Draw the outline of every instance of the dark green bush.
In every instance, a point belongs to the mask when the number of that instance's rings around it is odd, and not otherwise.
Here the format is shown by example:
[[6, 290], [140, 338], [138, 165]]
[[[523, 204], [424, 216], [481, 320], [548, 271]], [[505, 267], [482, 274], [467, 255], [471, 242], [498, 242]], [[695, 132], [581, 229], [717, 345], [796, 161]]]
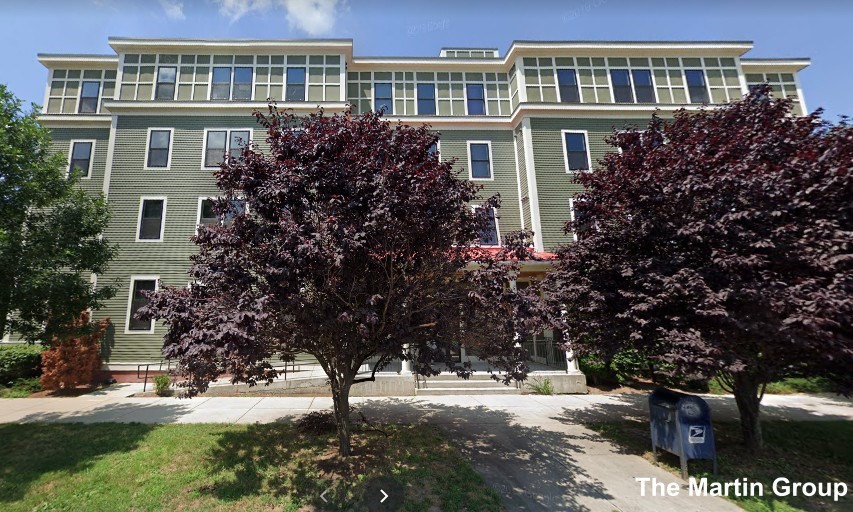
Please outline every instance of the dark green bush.
[[9, 385], [16, 380], [34, 377], [38, 377], [41, 372], [41, 358], [42, 346], [38, 345], [22, 344], [4, 344], [0, 346], [0, 385]]

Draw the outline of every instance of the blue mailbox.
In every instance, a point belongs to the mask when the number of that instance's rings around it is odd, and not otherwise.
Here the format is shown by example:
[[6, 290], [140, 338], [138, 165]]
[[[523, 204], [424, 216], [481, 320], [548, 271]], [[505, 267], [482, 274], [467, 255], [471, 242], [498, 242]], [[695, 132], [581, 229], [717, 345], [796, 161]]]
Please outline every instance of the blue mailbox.
[[658, 388], [649, 395], [649, 403], [652, 449], [656, 461], [658, 447], [680, 457], [682, 479], [688, 479], [687, 461], [691, 459], [704, 459], [713, 461], [713, 473], [717, 473], [717, 465], [714, 432], [712, 426], [710, 408], [705, 400], [697, 396], [678, 392], [663, 388]]

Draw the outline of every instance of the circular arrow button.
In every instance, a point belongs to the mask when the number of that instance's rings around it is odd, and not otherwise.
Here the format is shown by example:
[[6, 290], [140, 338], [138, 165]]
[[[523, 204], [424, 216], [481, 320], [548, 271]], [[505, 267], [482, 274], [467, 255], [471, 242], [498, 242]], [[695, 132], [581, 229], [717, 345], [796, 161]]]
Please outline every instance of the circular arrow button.
[[404, 491], [401, 485], [391, 477], [383, 476], [374, 478], [367, 482], [363, 496], [362, 501], [370, 512], [386, 512], [397, 511], [401, 509], [404, 495]]

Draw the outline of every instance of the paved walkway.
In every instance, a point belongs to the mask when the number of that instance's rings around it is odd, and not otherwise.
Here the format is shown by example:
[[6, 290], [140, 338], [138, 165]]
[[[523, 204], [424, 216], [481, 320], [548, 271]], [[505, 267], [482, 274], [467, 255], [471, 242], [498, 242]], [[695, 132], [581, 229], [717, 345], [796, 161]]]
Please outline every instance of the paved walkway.
[[[637, 511], [667, 512], [739, 510], [733, 504], [719, 498], [692, 497], [684, 490], [679, 497], [640, 497], [636, 477], [653, 477], [663, 482], [684, 482], [673, 475], [635, 455], [626, 454], [582, 425], [586, 421], [647, 417], [646, 395], [573, 395], [551, 396], [521, 395], [493, 395], [402, 398], [353, 398], [352, 402], [373, 420], [388, 422], [429, 422], [443, 427], [471, 459], [476, 468], [503, 497], [508, 510]], [[0, 400], [0, 422], [55, 422], [236, 423], [289, 421], [309, 411], [331, 409], [331, 399], [324, 397], [269, 397], [261, 398], [217, 397], [182, 400], [171, 398], [127, 398], [135, 389], [131, 386], [115, 386], [107, 391], [75, 398], [49, 398]], [[804, 420], [853, 419], [853, 402], [841, 398], [793, 395], [764, 397], [763, 417]], [[732, 397], [708, 397], [716, 420], [736, 419], [736, 409]]]

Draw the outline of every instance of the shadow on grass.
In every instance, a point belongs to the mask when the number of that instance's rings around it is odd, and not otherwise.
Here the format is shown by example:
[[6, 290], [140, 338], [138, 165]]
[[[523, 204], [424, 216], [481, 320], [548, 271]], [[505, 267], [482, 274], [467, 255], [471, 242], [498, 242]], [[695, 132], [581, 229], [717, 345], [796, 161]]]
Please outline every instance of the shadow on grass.
[[[289, 496], [296, 502], [309, 503], [322, 508], [331, 506], [319, 501], [319, 496], [325, 489], [331, 489], [326, 496], [337, 508], [364, 506], [364, 484], [372, 478], [382, 476], [393, 477], [404, 490], [407, 510], [427, 510], [431, 505], [443, 510], [559, 510], [588, 511], [593, 502], [600, 508], [613, 498], [574, 456], [584, 448], [572, 442], [571, 436], [539, 427], [518, 424], [515, 414], [482, 406], [458, 406], [429, 403], [406, 399], [381, 398], [361, 400], [357, 406], [371, 421], [389, 432], [390, 438], [373, 432], [355, 435], [354, 456], [342, 459], [336, 455], [336, 445], [332, 435], [324, 439], [298, 434], [292, 426], [280, 424], [252, 425], [247, 431], [224, 435], [208, 459], [217, 472], [237, 468], [235, 478], [217, 482], [210, 490], [222, 499], [232, 500], [263, 493]], [[479, 476], [467, 467], [469, 462], [504, 503], [483, 494]]]

